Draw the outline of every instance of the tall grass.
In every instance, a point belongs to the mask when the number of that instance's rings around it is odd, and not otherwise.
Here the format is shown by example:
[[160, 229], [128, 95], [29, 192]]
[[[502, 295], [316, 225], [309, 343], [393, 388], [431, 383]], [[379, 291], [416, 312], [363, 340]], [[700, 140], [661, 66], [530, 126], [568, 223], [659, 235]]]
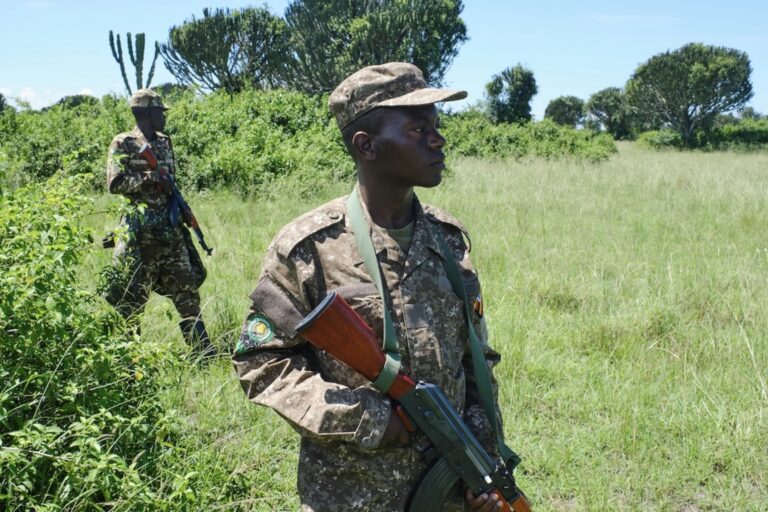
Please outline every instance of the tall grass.
[[[601, 164], [537, 160], [513, 162], [458, 160], [440, 188], [418, 191], [422, 200], [445, 208], [465, 223], [472, 236], [472, 253], [482, 281], [492, 344], [504, 355], [497, 370], [508, 443], [524, 457], [518, 480], [538, 511], [637, 510], [764, 510], [768, 499], [768, 312], [767, 154], [652, 152], [624, 144], [617, 155]], [[297, 437], [277, 415], [247, 403], [226, 360], [204, 368], [191, 367], [168, 377], [163, 400], [182, 420], [183, 435], [167, 468], [169, 481], [184, 476], [200, 508], [227, 510], [295, 510], [299, 506], [294, 491]], [[325, 187], [309, 204], [290, 192], [265, 199], [244, 199], [228, 192], [189, 197], [215, 254], [208, 261], [209, 279], [202, 289], [205, 317], [221, 350], [232, 349], [267, 245], [280, 226], [302, 212], [348, 190], [347, 185]], [[147, 341], [164, 340], [183, 350], [171, 302], [154, 298], [147, 307], [142, 334]], [[105, 252], [89, 262], [84, 271], [89, 274], [109, 259]], [[106, 227], [114, 221], [97, 219]]]

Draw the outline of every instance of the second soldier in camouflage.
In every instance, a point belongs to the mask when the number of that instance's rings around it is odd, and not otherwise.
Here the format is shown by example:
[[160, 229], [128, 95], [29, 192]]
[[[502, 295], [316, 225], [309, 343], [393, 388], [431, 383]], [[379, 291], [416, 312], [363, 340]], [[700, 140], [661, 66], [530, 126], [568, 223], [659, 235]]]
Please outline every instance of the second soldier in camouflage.
[[[126, 196], [134, 207], [141, 206], [142, 212], [121, 219], [121, 225], [127, 233], [127, 237], [119, 237], [114, 254], [114, 271], [107, 287], [106, 298], [125, 318], [134, 318], [144, 307], [152, 290], [170, 298], [181, 316], [180, 326], [186, 341], [203, 355], [213, 355], [214, 351], [201, 317], [199, 288], [205, 279], [206, 271], [186, 226], [171, 223], [171, 183], [162, 173], [176, 174], [176, 164], [170, 138], [162, 132], [165, 125], [165, 108], [159, 96], [151, 89], [140, 89], [131, 96], [131, 108], [137, 123], [132, 131], [117, 135], [110, 144], [107, 167], [107, 185], [109, 192]], [[159, 163], [157, 170], [150, 169], [150, 163], [138, 153], [144, 144], [149, 144]]]

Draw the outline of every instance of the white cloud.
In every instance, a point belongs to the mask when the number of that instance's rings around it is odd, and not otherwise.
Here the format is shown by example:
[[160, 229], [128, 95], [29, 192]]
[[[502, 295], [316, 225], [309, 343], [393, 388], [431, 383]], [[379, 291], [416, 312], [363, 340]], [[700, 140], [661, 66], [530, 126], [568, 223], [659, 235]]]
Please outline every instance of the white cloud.
[[30, 87], [23, 87], [16, 96], [19, 99], [30, 104], [33, 109], [39, 109], [51, 105], [65, 95], [61, 92], [50, 89], [37, 90]]
[[6, 99], [9, 103], [18, 107], [20, 102], [27, 103], [33, 109], [37, 110], [51, 105], [57, 102], [64, 97], [69, 95], [76, 94], [86, 95], [96, 97], [94, 91], [89, 88], [83, 88], [78, 92], [58, 90], [49, 88], [39, 89], [27, 86], [17, 90], [6, 87], [0, 87], [0, 92]]

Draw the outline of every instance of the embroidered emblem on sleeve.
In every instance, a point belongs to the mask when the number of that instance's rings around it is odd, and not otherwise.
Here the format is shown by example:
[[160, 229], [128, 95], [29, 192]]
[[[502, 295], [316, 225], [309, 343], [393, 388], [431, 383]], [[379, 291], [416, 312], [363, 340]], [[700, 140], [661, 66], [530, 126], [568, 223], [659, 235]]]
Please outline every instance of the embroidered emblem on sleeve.
[[245, 327], [236, 347], [236, 353], [241, 354], [259, 346], [271, 340], [274, 336], [274, 330], [269, 319], [261, 315], [256, 314], [249, 317]]

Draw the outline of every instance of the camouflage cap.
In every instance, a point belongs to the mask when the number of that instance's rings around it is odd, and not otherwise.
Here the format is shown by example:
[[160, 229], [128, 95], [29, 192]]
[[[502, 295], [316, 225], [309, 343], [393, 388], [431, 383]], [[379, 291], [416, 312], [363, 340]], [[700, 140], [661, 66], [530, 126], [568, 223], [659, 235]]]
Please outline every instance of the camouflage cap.
[[159, 95], [150, 89], [144, 88], [145, 89], [140, 89], [134, 92], [130, 100], [130, 104], [131, 108], [151, 108], [155, 107], [165, 109], [163, 110], [168, 110], [163, 104]]
[[339, 128], [343, 129], [359, 117], [377, 107], [393, 107], [430, 105], [438, 102], [459, 100], [468, 96], [466, 91], [454, 89], [429, 88], [420, 69], [412, 64], [400, 62], [391, 62], [385, 64], [366, 67], [354, 73], [341, 82], [331, 94], [329, 100], [330, 111], [335, 117]]

